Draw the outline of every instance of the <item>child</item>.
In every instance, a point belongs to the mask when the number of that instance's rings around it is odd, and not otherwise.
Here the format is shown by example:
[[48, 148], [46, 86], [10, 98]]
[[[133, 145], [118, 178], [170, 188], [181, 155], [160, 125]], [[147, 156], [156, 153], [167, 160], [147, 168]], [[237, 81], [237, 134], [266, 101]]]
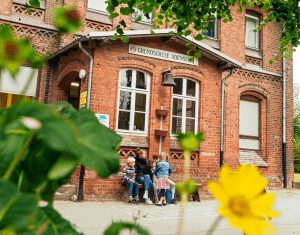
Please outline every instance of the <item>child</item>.
[[166, 205], [166, 200], [165, 196], [166, 192], [166, 189], [170, 189], [170, 184], [169, 186], [168, 180], [169, 174], [173, 171], [171, 167], [167, 161], [166, 162], [167, 154], [164, 152], [162, 152], [159, 156], [160, 160], [161, 161], [157, 163], [154, 173], [156, 174], [157, 178], [157, 187], [158, 191], [160, 188], [161, 196], [159, 202], [155, 205], [159, 206]]
[[158, 197], [157, 182], [157, 178], [155, 174], [153, 173], [156, 167], [157, 161], [158, 160], [151, 160], [149, 163], [152, 173], [151, 175], [152, 185], [153, 183], [154, 199], [155, 203], [159, 202], [158, 201]]
[[123, 171], [123, 173], [125, 173], [124, 179], [128, 186], [129, 186], [128, 190], [129, 198], [129, 203], [133, 202], [132, 191], [133, 191], [133, 187], [135, 187], [135, 201], [138, 202], [139, 202], [139, 186], [138, 182], [135, 181], [135, 160], [133, 157], [129, 157], [127, 160], [127, 166]]

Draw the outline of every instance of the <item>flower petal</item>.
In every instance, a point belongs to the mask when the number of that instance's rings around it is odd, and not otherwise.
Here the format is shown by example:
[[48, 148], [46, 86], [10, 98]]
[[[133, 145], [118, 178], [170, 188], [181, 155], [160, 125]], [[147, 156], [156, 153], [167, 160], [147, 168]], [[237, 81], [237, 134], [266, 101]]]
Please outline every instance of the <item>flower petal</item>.
[[272, 206], [274, 203], [276, 195], [272, 193], [265, 193], [260, 196], [255, 200], [252, 201], [251, 206], [252, 213], [258, 216], [266, 217], [270, 218], [279, 216], [280, 214], [279, 212], [275, 211], [272, 210]]

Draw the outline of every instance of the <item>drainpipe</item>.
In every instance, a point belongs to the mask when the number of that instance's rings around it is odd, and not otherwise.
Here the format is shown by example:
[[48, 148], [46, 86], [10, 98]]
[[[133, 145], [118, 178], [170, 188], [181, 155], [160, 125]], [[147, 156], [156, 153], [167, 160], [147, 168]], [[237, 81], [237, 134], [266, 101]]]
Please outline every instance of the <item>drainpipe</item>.
[[233, 72], [233, 68], [231, 68], [229, 73], [223, 80], [222, 78], [221, 89], [221, 123], [220, 140], [220, 168], [223, 164], [224, 160], [224, 108], [225, 90], [225, 83], [227, 79], [231, 76]]
[[[88, 83], [87, 98], [87, 109], [90, 109], [90, 105], [91, 89], [92, 80], [93, 70], [93, 62], [94, 64], [93, 56], [86, 51], [83, 47], [81, 42], [78, 43], [80, 49], [85, 55], [89, 57], [90, 61], [89, 66]], [[84, 182], [85, 168], [82, 164], [80, 167], [80, 170], [79, 183], [78, 190], [77, 201], [81, 201], [83, 200], [84, 190]]]
[[287, 188], [287, 180], [286, 153], [286, 61], [284, 57], [283, 56], [282, 65], [282, 76], [283, 82], [282, 89], [283, 95], [282, 112], [283, 110], [282, 117], [282, 159], [282, 163], [283, 181], [283, 187], [286, 188]]
[[[159, 143], [159, 154], [161, 154], [162, 150], [162, 136], [160, 136]], [[163, 119], [161, 114], [160, 116], [160, 130], [162, 130], [163, 124]], [[160, 108], [162, 111], [163, 107], [163, 106], [161, 106]]]

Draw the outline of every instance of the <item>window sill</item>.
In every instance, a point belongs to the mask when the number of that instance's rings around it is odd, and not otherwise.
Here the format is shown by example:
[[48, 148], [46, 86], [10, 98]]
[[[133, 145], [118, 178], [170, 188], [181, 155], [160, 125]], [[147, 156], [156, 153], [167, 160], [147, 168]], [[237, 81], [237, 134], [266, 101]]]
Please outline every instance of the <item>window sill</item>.
[[239, 155], [239, 163], [242, 164], [247, 164], [256, 166], [261, 167], [268, 167], [267, 161], [266, 163], [258, 154], [257, 151], [253, 150], [241, 150], [240, 148]]
[[131, 24], [131, 29], [133, 30], [146, 29], [150, 29], [154, 28], [151, 26], [153, 25], [152, 23], [140, 22], [136, 22], [132, 21]]
[[112, 22], [110, 18], [109, 20], [109, 15], [103, 12], [97, 11], [91, 9], [87, 9], [86, 12], [86, 17], [84, 17], [88, 20], [90, 20], [103, 23], [106, 24], [112, 25]]
[[262, 55], [260, 50], [252, 49], [254, 48], [247, 48], [246, 46], [245, 51], [245, 55], [248, 56], [257, 58], [262, 59]]
[[134, 133], [130, 133], [118, 132], [117, 133], [122, 136], [122, 141], [120, 145], [120, 146], [125, 147], [135, 148], [138, 147], [148, 148], [149, 146], [148, 139], [147, 135], [143, 135]]
[[207, 38], [203, 39], [202, 42], [203, 42], [211, 47], [215, 49], [218, 49], [219, 51], [220, 47], [219, 40], [216, 38], [212, 38], [207, 36]]
[[149, 135], [145, 132], [136, 132], [130, 131], [116, 130], [117, 133], [121, 135], [136, 136], [142, 136], [146, 137]]

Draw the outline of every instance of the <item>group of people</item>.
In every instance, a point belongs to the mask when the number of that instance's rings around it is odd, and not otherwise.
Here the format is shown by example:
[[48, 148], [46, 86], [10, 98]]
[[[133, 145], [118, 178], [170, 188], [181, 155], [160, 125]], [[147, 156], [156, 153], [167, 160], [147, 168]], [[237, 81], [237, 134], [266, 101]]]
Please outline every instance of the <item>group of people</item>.
[[[153, 204], [153, 200], [157, 206], [162, 206], [170, 203], [174, 203], [175, 188], [175, 184], [170, 178], [171, 173], [174, 171], [167, 160], [167, 154], [163, 152], [159, 155], [158, 159], [147, 161], [146, 154], [145, 150], [137, 148], [135, 157], [129, 157], [127, 160], [127, 164], [123, 171], [124, 175], [124, 182], [128, 187], [129, 203], [135, 202], [138, 203], [139, 201], [139, 184], [143, 184], [144, 188], [144, 193], [143, 198], [146, 204]], [[135, 193], [133, 198], [133, 189]]]

